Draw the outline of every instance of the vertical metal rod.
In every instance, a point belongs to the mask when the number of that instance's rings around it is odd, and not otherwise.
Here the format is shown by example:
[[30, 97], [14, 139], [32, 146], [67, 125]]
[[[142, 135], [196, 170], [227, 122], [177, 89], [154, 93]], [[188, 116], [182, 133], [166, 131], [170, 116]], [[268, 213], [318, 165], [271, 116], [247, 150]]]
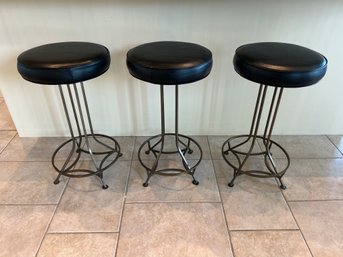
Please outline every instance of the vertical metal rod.
[[[277, 172], [277, 170], [276, 165], [272, 157], [270, 150], [271, 147], [270, 140], [272, 132], [275, 122], [277, 114], [281, 99], [283, 90], [283, 88], [281, 88], [279, 92], [279, 93], [275, 108], [274, 108], [273, 108], [274, 103], [274, 101], [273, 101], [271, 105], [271, 110], [272, 108], [274, 109], [274, 111], [272, 121], [269, 129], [267, 141], [265, 144], [266, 149], [267, 153], [267, 156], [270, 161], [272, 165], [273, 169], [269, 168], [270, 171], [274, 171], [275, 175]], [[280, 177], [280, 182], [282, 186], [283, 184]], [[265, 136], [263, 140], [267, 139], [265, 138]], [[268, 165], [267, 162], [266, 165]], [[267, 131], [267, 126], [266, 129]], [[274, 96], [273, 99], [274, 100]], [[269, 124], [269, 121], [268, 122]]]
[[84, 104], [87, 116], [89, 128], [93, 139], [100, 144], [113, 151], [115, 151], [118, 149], [114, 148], [113, 148], [106, 144], [102, 142], [96, 137], [95, 136], [92, 123], [89, 109], [88, 104], [88, 103], [85, 91], [83, 82], [80, 82], [81, 87], [82, 95], [84, 102]]
[[61, 96], [62, 102], [67, 120], [68, 125], [73, 142], [72, 148], [61, 169], [58, 176], [56, 178], [54, 184], [58, 183], [59, 181], [60, 176], [61, 176], [70, 160], [75, 150], [76, 145], [75, 138], [72, 127], [69, 114], [66, 103], [62, 87], [61, 85], [58, 85], [59, 91]]
[[179, 100], [178, 85], [175, 85], [175, 142], [177, 150], [179, 154], [182, 159], [183, 164], [184, 164], [186, 169], [189, 170], [189, 165], [186, 159], [179, 146], [179, 134], [178, 129], [179, 111]]
[[281, 88], [279, 94], [277, 101], [276, 107], [275, 108], [273, 117], [272, 121], [271, 126], [268, 133], [268, 138], [267, 145], [269, 144], [271, 136], [275, 122], [278, 111], [279, 106], [280, 104], [283, 91], [283, 88]]
[[96, 162], [95, 160], [91, 149], [90, 146], [86, 128], [82, 111], [82, 109], [81, 105], [77, 88], [76, 84], [73, 84], [75, 95], [77, 102], [79, 112], [82, 128], [84, 133], [85, 141], [87, 148], [88, 151], [91, 157], [93, 163], [96, 169], [99, 170], [98, 165], [97, 167]]
[[[246, 156], [241, 164], [239, 168], [240, 171], [244, 165], [249, 157], [253, 149], [255, 144], [256, 138], [258, 131], [261, 118], [263, 110], [263, 108], [267, 91], [267, 86], [265, 85], [263, 85], [263, 89], [262, 98], [259, 104], [259, 106], [256, 105], [256, 108], [255, 113], [257, 113], [257, 108], [258, 110], [257, 118], [255, 114], [254, 117], [255, 118], [257, 119], [252, 122], [255, 124], [255, 128], [253, 134], [253, 139], [249, 150]], [[259, 94], [258, 99], [260, 96]], [[251, 136], [251, 135], [252, 134], [248, 135]], [[262, 88], [262, 85], [261, 86]]]
[[89, 107], [88, 109], [88, 104], [86, 96], [84, 87], [83, 82], [80, 82], [82, 93], [84, 101], [84, 103], [86, 111], [88, 121], [91, 134], [94, 136], [94, 133], [92, 124], [90, 116]]
[[263, 86], [261, 83], [260, 85], [257, 98], [256, 101], [254, 112], [253, 118], [252, 121], [254, 122], [252, 122], [249, 134], [249, 139], [251, 135], [252, 135], [254, 126], [255, 126], [256, 117], [258, 110], [258, 106], [260, 105], [261, 97], [262, 90]]
[[160, 85], [160, 95], [161, 113], [161, 146], [160, 150], [152, 167], [152, 171], [156, 171], [160, 157], [164, 148], [165, 132], [165, 116], [164, 99], [164, 85]]
[[272, 100], [271, 102], [269, 111], [267, 119], [265, 128], [263, 136], [264, 140], [267, 136], [267, 130], [268, 130], [271, 118], [274, 107], [274, 104], [276, 96], [278, 89], [278, 87], [275, 87], [274, 90]]
[[[81, 143], [81, 131], [78, 119], [78, 116], [76, 110], [75, 105], [72, 94], [70, 87], [70, 86], [68, 83], [67, 86], [69, 97], [71, 104], [74, 116], [74, 117], [76, 124], [79, 136], [79, 139]], [[81, 147], [81, 146], [80, 142], [78, 146]]]

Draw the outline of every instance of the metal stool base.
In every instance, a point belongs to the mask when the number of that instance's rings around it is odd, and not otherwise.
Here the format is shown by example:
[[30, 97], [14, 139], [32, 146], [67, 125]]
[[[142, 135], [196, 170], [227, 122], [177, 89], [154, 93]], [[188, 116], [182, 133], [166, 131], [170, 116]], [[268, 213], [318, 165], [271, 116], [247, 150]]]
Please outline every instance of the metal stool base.
[[[95, 134], [93, 128], [84, 87], [83, 82], [80, 82], [81, 94], [76, 84], [66, 85], [67, 94], [70, 104], [69, 109], [67, 104], [65, 95], [61, 85], [59, 85], [59, 89], [69, 129], [71, 138], [60, 145], [53, 154], [52, 159], [52, 165], [59, 174], [53, 183], [58, 184], [59, 180], [62, 175], [74, 178], [78, 178], [96, 175], [101, 180], [103, 189], [107, 189], [108, 187], [103, 180], [103, 171], [105, 170], [115, 163], [120, 156], [122, 156], [118, 142], [114, 139], [106, 135], [100, 134]], [[89, 155], [94, 166], [94, 169], [84, 169], [76, 167], [82, 153], [88, 154]], [[66, 148], [70, 143], [72, 145], [68, 155], [62, 167], [57, 167], [56, 162], [56, 156], [61, 150]], [[96, 144], [102, 147], [102, 150], [95, 152], [92, 149]], [[104, 155], [99, 161], [99, 165], [97, 164], [96, 155]], [[70, 117], [70, 112], [74, 117], [74, 129]], [[110, 141], [110, 145], [103, 142], [104, 139]], [[74, 130], [78, 131], [76, 136]], [[94, 141], [92, 145], [90, 140]]]
[[[122, 154], [120, 151], [120, 146], [116, 140], [106, 135], [98, 134], [89, 134], [79, 137], [71, 138], [63, 143], [57, 148], [53, 154], [52, 159], [52, 164], [55, 169], [59, 174], [53, 183], [58, 184], [60, 176], [62, 175], [73, 178], [79, 178], [91, 176], [95, 175], [99, 177], [102, 183], [103, 188], [106, 189], [109, 187], [103, 182], [103, 171], [113, 165]], [[91, 161], [93, 161], [94, 169], [89, 169], [75, 168], [79, 161], [82, 154], [91, 155]], [[93, 138], [95, 143], [107, 148], [103, 151], [94, 152], [84, 144], [84, 146], [81, 145], [87, 136], [88, 139]], [[68, 157], [61, 167], [58, 167], [56, 158], [57, 154], [67, 148], [71, 148], [70, 152]], [[100, 141], [102, 139], [110, 140], [113, 147]], [[96, 160], [95, 156], [100, 156], [98, 155], [104, 156], [100, 159]], [[99, 165], [96, 165], [95, 161], [99, 162]]]
[[[277, 178], [280, 183], [280, 188], [287, 189], [281, 179], [290, 165], [290, 160], [288, 154], [284, 148], [274, 141], [270, 140], [269, 150], [266, 148], [261, 151], [255, 152], [245, 152], [237, 150], [237, 148], [252, 139], [252, 135], [240, 135], [238, 136], [234, 136], [225, 141], [222, 147], [222, 155], [224, 159], [234, 171], [234, 175], [233, 179], [229, 182], [228, 186], [233, 187], [236, 177], [242, 175], [247, 175], [255, 177], [266, 178]], [[259, 156], [263, 157], [264, 163], [267, 170], [243, 169], [242, 163], [245, 159], [251, 156]], [[287, 162], [282, 170], [278, 170], [277, 166], [274, 159], [273, 160], [271, 149], [275, 148], [281, 150], [285, 157]], [[234, 139], [243, 139], [243, 143], [232, 144], [231, 141], [236, 140]], [[260, 139], [265, 143], [267, 139], [261, 136], [254, 137]], [[229, 158], [232, 156], [233, 158]]]
[[[143, 184], [144, 188], [148, 186], [150, 178], [155, 174], [167, 176], [173, 176], [185, 173], [193, 177], [192, 184], [197, 185], [200, 183], [195, 179], [194, 175], [196, 168], [200, 163], [202, 158], [202, 151], [200, 145], [193, 139], [187, 136], [179, 134], [171, 133], [165, 133], [164, 135], [160, 134], [149, 138], [143, 142], [138, 151], [138, 158], [142, 166], [146, 169], [147, 173], [147, 179]], [[172, 154], [179, 155], [184, 169], [174, 167], [170, 168], [166, 168], [158, 169], [158, 163], [162, 155], [169, 155]], [[164, 148], [164, 142], [167, 135], [168, 137], [173, 136], [177, 140], [177, 144], [175, 144], [175, 151], [166, 151]], [[192, 154], [195, 146], [200, 152], [200, 157], [192, 167], [188, 162], [186, 158], [186, 154]], [[153, 154], [155, 158], [153, 165], [149, 167], [142, 158], [142, 152], [145, 154]], [[143, 151], [143, 149], [147, 144], [147, 150]], [[152, 142], [156, 140], [157, 138], [157, 142], [153, 143]]]
[[[271, 137], [283, 91], [283, 88], [275, 87], [271, 101], [265, 126], [263, 136], [259, 136], [257, 135], [263, 111], [268, 86], [261, 84], [259, 90], [257, 98], [252, 122], [249, 135], [244, 135], [234, 136], [225, 141], [222, 147], [222, 155], [225, 161], [233, 168], [234, 172], [232, 180], [229, 182], [228, 186], [233, 187], [235, 179], [239, 176], [244, 174], [255, 177], [266, 178], [270, 178], [272, 177], [278, 179], [281, 189], [286, 189], [286, 186], [282, 183], [282, 178], [290, 164], [290, 159], [288, 154], [284, 148], [270, 138]], [[265, 166], [267, 170], [246, 169], [245, 166], [248, 160], [252, 156], [263, 156]], [[286, 158], [287, 162], [284, 169], [280, 170], [272, 156], [272, 150], [277, 147], [283, 153]], [[254, 147], [258, 138], [262, 142], [261, 146], [262, 150], [259, 152], [253, 152]], [[248, 145], [249, 151], [239, 150], [239, 147], [245, 146]], [[231, 142], [236, 139], [243, 139], [242, 142], [234, 144]], [[229, 159], [231, 153], [235, 158]], [[236, 159], [236, 165], [234, 162]]]

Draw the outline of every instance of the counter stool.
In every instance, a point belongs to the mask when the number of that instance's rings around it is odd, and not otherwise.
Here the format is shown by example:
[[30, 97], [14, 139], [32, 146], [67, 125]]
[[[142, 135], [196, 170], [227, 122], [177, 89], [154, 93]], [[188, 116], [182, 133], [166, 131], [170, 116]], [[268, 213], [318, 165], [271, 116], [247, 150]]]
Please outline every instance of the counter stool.
[[[39, 46], [26, 51], [20, 54], [17, 60], [17, 69], [23, 78], [34, 83], [52, 85], [58, 85], [71, 137], [70, 139], [60, 145], [53, 154], [52, 159], [52, 165], [59, 174], [53, 183], [58, 184], [59, 180], [62, 175], [69, 177], [84, 177], [94, 175], [98, 176], [101, 180], [103, 189], [109, 188], [103, 181], [103, 171], [115, 163], [117, 159], [121, 156], [120, 147], [116, 140], [106, 135], [94, 133], [85, 92], [83, 81], [97, 77], [107, 71], [110, 65], [110, 55], [108, 49], [102, 45], [85, 42], [62, 42]], [[94, 169], [84, 169], [76, 166], [80, 158], [82, 152], [89, 155], [94, 166]], [[70, 152], [63, 165], [57, 165], [56, 156], [59, 151], [70, 147]], [[63, 91], [68, 91], [66, 94], [69, 98], [69, 103]], [[71, 121], [70, 115], [74, 116], [74, 121]], [[77, 131], [77, 135], [74, 134], [74, 127]], [[95, 157], [100, 154], [101, 159]], [[67, 89], [63, 90], [62, 85]], [[95, 151], [95, 148], [102, 150]]]
[[[195, 171], [202, 158], [202, 151], [200, 145], [193, 139], [184, 135], [179, 134], [178, 127], [179, 108], [178, 97], [179, 85], [194, 82], [203, 79], [210, 73], [212, 66], [212, 54], [206, 47], [191, 43], [166, 41], [154, 42], [140, 45], [128, 51], [127, 56], [127, 66], [131, 75], [141, 80], [160, 85], [161, 119], [161, 134], [149, 138], [141, 145], [138, 151], [138, 159], [147, 172], [147, 178], [143, 185], [147, 187], [151, 177], [156, 174], [165, 175], [176, 175], [180, 173], [185, 173], [191, 175], [193, 179], [192, 183], [196, 185], [199, 183], [194, 176]], [[175, 85], [175, 133], [165, 133], [165, 126], [164, 94], [164, 85]], [[159, 160], [164, 153], [166, 155], [175, 154], [180, 156], [183, 168], [175, 167], [159, 168]], [[155, 159], [152, 165], [145, 164], [141, 157], [143, 147], [147, 146], [146, 154], [152, 153]], [[187, 154], [191, 154], [195, 148], [199, 148], [200, 156], [193, 166], [187, 159]], [[175, 143], [175, 148], [172, 150], [166, 150], [165, 143], [167, 137], [172, 138]]]
[[[241, 46], [236, 50], [233, 61], [234, 67], [237, 73], [243, 77], [249, 80], [260, 84], [254, 113], [249, 135], [241, 135], [232, 137], [225, 141], [222, 147], [222, 154], [225, 160], [234, 170], [233, 178], [228, 185], [232, 187], [237, 176], [244, 174], [257, 177], [272, 177], [277, 178], [282, 189], [287, 189], [281, 179], [290, 165], [290, 159], [288, 154], [284, 148], [276, 142], [271, 139], [273, 129], [282, 94], [284, 88], [296, 88], [309, 86], [315, 84], [325, 75], [327, 67], [327, 59], [320, 54], [312, 50], [293, 44], [269, 42], [260, 42]], [[263, 136], [257, 135], [266, 98], [267, 89], [273, 86], [273, 92], [264, 130]], [[250, 156], [263, 156], [266, 170], [252, 169], [248, 169], [245, 167]], [[282, 169], [279, 168], [272, 154], [274, 150], [281, 151], [286, 158], [286, 163]], [[261, 141], [261, 151], [253, 150], [257, 140]]]

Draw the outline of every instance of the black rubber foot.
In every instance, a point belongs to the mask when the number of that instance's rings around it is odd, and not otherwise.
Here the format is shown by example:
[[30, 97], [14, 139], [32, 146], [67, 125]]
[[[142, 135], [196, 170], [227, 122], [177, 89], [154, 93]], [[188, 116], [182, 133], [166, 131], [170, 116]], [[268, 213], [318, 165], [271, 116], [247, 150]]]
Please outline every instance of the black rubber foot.
[[231, 182], [227, 185], [230, 187], [233, 187], [234, 185], [235, 184]]
[[149, 183], [148, 182], [144, 182], [143, 185], [143, 187], [148, 187]]
[[150, 154], [150, 150], [148, 150], [144, 152], [146, 153], [144, 154], [148, 154], [146, 155]]
[[194, 179], [192, 182], [194, 185], [199, 185], [199, 181], [198, 181]]
[[57, 185], [58, 184], [61, 182], [59, 180], [55, 180], [53, 183]]
[[103, 189], [107, 189], [108, 187], [108, 185], [103, 185], [102, 187]]
[[286, 186], [282, 184], [281, 186], [280, 184], [280, 188], [284, 190], [287, 189], [287, 186]]
[[118, 155], [119, 157], [123, 156], [123, 153], [119, 153]]
[[226, 151], [222, 152], [226, 155], [228, 155], [229, 151], [228, 150]]
[[194, 153], [193, 152], [193, 150], [189, 149], [188, 152], [190, 154]]

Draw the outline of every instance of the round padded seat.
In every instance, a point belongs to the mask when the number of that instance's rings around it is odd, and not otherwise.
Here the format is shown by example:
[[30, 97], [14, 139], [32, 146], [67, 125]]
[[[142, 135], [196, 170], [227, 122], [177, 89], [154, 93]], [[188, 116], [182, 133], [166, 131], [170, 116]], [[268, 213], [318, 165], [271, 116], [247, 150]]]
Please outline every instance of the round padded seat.
[[233, 61], [236, 72], [246, 79], [262, 84], [271, 86], [291, 88], [302, 87], [308, 86], [316, 83], [325, 75], [327, 68], [327, 59], [322, 55], [310, 49], [293, 44], [272, 42], [262, 42], [258, 43], [247, 44], [242, 46], [237, 49]]
[[127, 66], [130, 74], [139, 79], [151, 83], [163, 85], [176, 85], [194, 82], [202, 79], [210, 73], [212, 66], [212, 55], [211, 51], [204, 47], [196, 44], [191, 43], [168, 41], [162, 41], [160, 42], [154, 42], [140, 45], [128, 51], [127, 56]]
[[110, 55], [107, 48], [98, 44], [86, 42], [60, 42], [39, 46], [28, 50], [19, 55], [17, 61], [17, 68], [22, 77], [27, 80], [35, 83], [52, 85], [61, 84], [70, 84], [85, 81], [96, 77], [108, 70], [110, 63]]

